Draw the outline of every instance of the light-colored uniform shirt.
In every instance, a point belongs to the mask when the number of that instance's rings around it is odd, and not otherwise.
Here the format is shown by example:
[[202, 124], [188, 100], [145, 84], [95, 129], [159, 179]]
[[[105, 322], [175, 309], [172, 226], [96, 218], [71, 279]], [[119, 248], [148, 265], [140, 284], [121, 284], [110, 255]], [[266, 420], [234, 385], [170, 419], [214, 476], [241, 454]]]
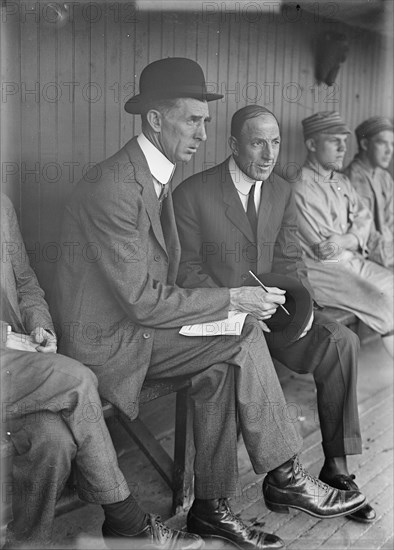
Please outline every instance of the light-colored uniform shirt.
[[338, 172], [334, 171], [327, 175], [323, 175], [317, 166], [307, 161], [302, 170], [302, 176], [295, 184], [295, 196], [298, 209], [299, 227], [299, 234], [306, 256], [312, 258], [316, 257], [315, 245], [327, 239], [332, 235], [341, 235], [352, 233], [357, 237], [359, 244], [359, 251], [366, 255], [367, 245], [372, 223], [372, 217], [368, 210], [346, 176]]
[[[332, 306], [352, 312], [366, 324], [381, 334], [385, 334], [393, 330], [393, 296], [394, 280], [392, 271], [366, 258], [368, 241], [373, 218], [346, 176], [337, 172], [325, 173], [319, 167], [307, 161], [302, 169], [302, 175], [294, 184], [295, 198], [297, 207], [299, 235], [308, 271], [308, 278], [314, 290], [317, 302], [324, 306]], [[316, 245], [328, 239], [332, 235], [343, 235], [350, 232], [358, 238], [359, 250], [338, 250], [336, 256], [329, 260], [320, 257]]]
[[369, 258], [387, 267], [393, 267], [394, 263], [393, 243], [394, 223], [394, 195], [393, 197], [394, 184], [393, 179], [388, 171], [378, 167], [374, 169], [364, 163], [357, 154], [344, 172], [350, 180], [352, 185], [358, 193], [373, 218], [373, 222], [370, 235], [368, 242]]

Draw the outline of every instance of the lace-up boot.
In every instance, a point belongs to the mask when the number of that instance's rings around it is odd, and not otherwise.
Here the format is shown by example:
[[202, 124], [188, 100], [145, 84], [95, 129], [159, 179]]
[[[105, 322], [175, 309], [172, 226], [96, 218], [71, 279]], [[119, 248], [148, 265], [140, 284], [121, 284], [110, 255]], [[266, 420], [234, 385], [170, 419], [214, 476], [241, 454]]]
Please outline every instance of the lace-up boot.
[[171, 529], [161, 522], [159, 516], [149, 515], [147, 526], [141, 531], [132, 536], [123, 534], [113, 529], [105, 521], [102, 527], [102, 531], [106, 546], [113, 549], [158, 550], [198, 550], [204, 548], [204, 542], [199, 536], [185, 532]]
[[297, 509], [319, 518], [332, 518], [350, 514], [361, 508], [365, 501], [365, 496], [356, 490], [346, 491], [336, 489], [324, 483], [304, 470], [297, 456], [268, 473], [263, 482], [263, 493], [266, 505], [270, 510], [281, 513], [288, 513], [290, 507]]
[[227, 499], [221, 497], [220, 499], [204, 500], [195, 500], [188, 514], [187, 521], [187, 528], [189, 532], [198, 534], [202, 537], [219, 537], [232, 542], [236, 548], [241, 548], [247, 550], [270, 550], [282, 548], [284, 544], [280, 538], [272, 534], [268, 534], [252, 528], [244, 523], [231, 509]]

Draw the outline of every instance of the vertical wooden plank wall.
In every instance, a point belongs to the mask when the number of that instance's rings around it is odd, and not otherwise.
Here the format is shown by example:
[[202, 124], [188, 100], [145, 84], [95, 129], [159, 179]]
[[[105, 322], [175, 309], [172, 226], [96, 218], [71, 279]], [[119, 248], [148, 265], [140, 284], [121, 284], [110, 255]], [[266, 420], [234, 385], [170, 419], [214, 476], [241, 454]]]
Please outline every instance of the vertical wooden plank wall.
[[[300, 119], [320, 110], [340, 110], [352, 128], [371, 114], [392, 114], [391, 46], [388, 40], [381, 35], [321, 19], [315, 21], [312, 14], [303, 13], [297, 19], [294, 14], [230, 13], [217, 12], [158, 13], [137, 11], [133, 3], [84, 2], [72, 4], [72, 10], [60, 24], [55, 24], [51, 12], [43, 12], [46, 2], [39, 5], [40, 14], [8, 14], [6, 45], [13, 48], [12, 60], [2, 46], [2, 80], [16, 82], [18, 93], [6, 98], [2, 105], [3, 115], [2, 138], [9, 136], [13, 146], [3, 148], [3, 162], [16, 161], [20, 172], [2, 180], [2, 186], [11, 197], [20, 213], [22, 231], [29, 248], [33, 250], [32, 262], [45, 289], [49, 290], [56, 258], [56, 247], [62, 207], [73, 186], [89, 166], [118, 150], [140, 127], [139, 117], [128, 115], [123, 108], [126, 99], [138, 90], [139, 75], [146, 64], [166, 56], [185, 56], [197, 60], [203, 68], [210, 88], [224, 94], [224, 99], [210, 104], [212, 119], [208, 131], [208, 141], [188, 165], [179, 167], [175, 176], [175, 184], [192, 173], [223, 160], [228, 153], [227, 140], [231, 116], [235, 110], [249, 103], [261, 103], [274, 111], [281, 123], [283, 141], [280, 166], [285, 168], [284, 175], [291, 177], [304, 157]], [[346, 33], [350, 43], [348, 58], [341, 68], [335, 87], [315, 84], [313, 39], [324, 28]], [[355, 150], [355, 139], [350, 141], [348, 161]]]

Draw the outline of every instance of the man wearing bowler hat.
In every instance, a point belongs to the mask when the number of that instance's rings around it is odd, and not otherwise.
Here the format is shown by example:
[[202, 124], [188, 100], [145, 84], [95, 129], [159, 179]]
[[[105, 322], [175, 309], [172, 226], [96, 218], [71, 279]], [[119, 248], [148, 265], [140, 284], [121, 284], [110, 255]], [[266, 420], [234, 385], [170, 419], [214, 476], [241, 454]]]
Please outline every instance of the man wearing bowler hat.
[[[280, 149], [280, 130], [278, 121], [272, 112], [260, 105], [249, 105], [237, 111], [232, 117], [229, 144], [232, 155], [221, 164], [193, 176], [179, 185], [174, 193], [173, 199], [182, 252], [177, 283], [186, 288], [227, 286], [240, 287], [251, 282], [250, 270], [259, 274], [262, 281], [267, 287], [279, 287], [287, 292], [285, 306], [289, 311], [289, 317], [279, 307], [267, 323], [265, 336], [271, 356], [296, 372], [313, 373], [317, 390], [317, 400], [325, 460], [320, 476], [335, 483], [336, 477], [351, 479], [347, 468], [346, 455], [361, 453], [361, 442], [356, 393], [357, 365], [359, 345], [358, 337], [346, 327], [329, 320], [318, 310], [313, 313], [311, 306], [313, 291], [309, 283], [300, 245], [296, 232], [297, 225], [296, 212], [291, 185], [273, 172]], [[351, 516], [360, 521], [372, 521], [376, 513], [367, 505]], [[277, 288], [269, 288], [268, 297], [274, 302]]]
[[344, 171], [367, 207], [373, 219], [372, 229], [367, 243], [369, 259], [389, 268], [394, 268], [394, 251], [393, 247], [394, 223], [394, 184], [392, 176], [388, 170], [393, 154], [394, 129], [392, 120], [382, 116], [374, 116], [361, 123], [355, 130], [358, 146], [358, 153]]
[[307, 155], [301, 174], [294, 185], [298, 216], [298, 228], [300, 240], [305, 254], [305, 262], [308, 269], [308, 276], [319, 304], [336, 307], [353, 312], [360, 319], [374, 330], [382, 335], [382, 341], [389, 353], [393, 356], [393, 294], [394, 280], [392, 271], [380, 265], [368, 257], [368, 241], [371, 233], [372, 217], [360, 196], [353, 187], [346, 175], [340, 173], [347, 147], [347, 138], [351, 132], [337, 111], [325, 111], [310, 116], [302, 121]]
[[[279, 512], [294, 507], [319, 517], [334, 517], [351, 513], [363, 506], [366, 498], [357, 491], [337, 491], [305, 473], [297, 458], [301, 445], [299, 435], [282, 414], [286, 404], [264, 339], [254, 337], [261, 330], [258, 322], [285, 300], [280, 292], [272, 302], [261, 288], [182, 289], [175, 284], [179, 265], [180, 249], [169, 186], [176, 162], [188, 162], [206, 137], [205, 125], [209, 119], [208, 103], [221, 97], [207, 92], [201, 66], [186, 58], [169, 58], [150, 63], [140, 76], [140, 92], [126, 103], [126, 112], [142, 116], [142, 133], [130, 141], [117, 153], [97, 166], [79, 182], [65, 209], [61, 242], [79, 243], [72, 255], [62, 254], [56, 277], [56, 313], [62, 333], [60, 348], [66, 353], [83, 361], [97, 374], [100, 394], [121, 409], [132, 419], [138, 415], [138, 397], [144, 380], [183, 376], [192, 377], [191, 398], [194, 412], [195, 468], [195, 499], [188, 517], [188, 530], [201, 535], [219, 535], [247, 549], [279, 548], [284, 543], [277, 537], [251, 528], [234, 515], [227, 498], [234, 494], [237, 486], [237, 454], [236, 409], [239, 415], [244, 441], [256, 473], [268, 472], [264, 489], [266, 504]], [[219, 338], [188, 337], [178, 334], [182, 325], [219, 320], [227, 317], [229, 309], [249, 312], [241, 337]], [[173, 548], [173, 531], [169, 530], [155, 545], [161, 548]], [[81, 252], [93, 243], [99, 252], [97, 261], [89, 261]], [[115, 528], [105, 528], [104, 537], [126, 537]], [[248, 410], [250, 403], [257, 403], [262, 411], [251, 418]], [[136, 534], [147, 529], [145, 519], [134, 525]], [[93, 323], [97, 330], [88, 331]]]

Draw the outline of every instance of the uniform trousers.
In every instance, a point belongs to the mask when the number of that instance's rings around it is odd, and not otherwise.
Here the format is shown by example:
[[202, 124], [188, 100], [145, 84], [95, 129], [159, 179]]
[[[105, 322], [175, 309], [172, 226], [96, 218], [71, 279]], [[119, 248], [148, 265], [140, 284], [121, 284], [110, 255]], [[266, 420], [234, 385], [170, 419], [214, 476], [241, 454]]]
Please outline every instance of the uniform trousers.
[[317, 302], [324, 306], [337, 307], [352, 312], [368, 326], [380, 334], [384, 335], [393, 331], [394, 321], [394, 278], [392, 270], [386, 268], [372, 261], [364, 259], [361, 254], [348, 251], [344, 251], [338, 262], [320, 262], [307, 258], [305, 262], [308, 269], [308, 278], [314, 289]]

